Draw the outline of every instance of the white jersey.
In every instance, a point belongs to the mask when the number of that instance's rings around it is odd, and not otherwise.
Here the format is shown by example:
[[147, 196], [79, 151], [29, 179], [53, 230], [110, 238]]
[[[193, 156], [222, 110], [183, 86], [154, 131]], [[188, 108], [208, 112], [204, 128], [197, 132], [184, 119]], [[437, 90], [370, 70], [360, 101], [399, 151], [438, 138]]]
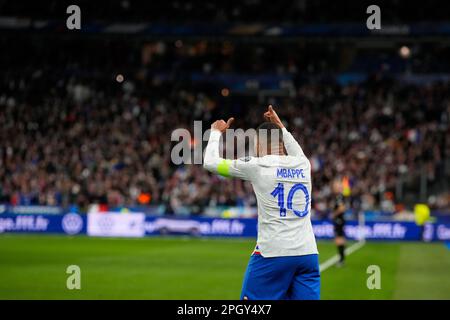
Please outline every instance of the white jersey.
[[272, 155], [267, 155], [263, 157], [247, 157], [243, 159], [235, 160], [224, 159], [219, 157], [219, 147], [221, 132], [217, 130], [212, 130], [205, 153], [204, 166], [207, 170], [226, 176], [230, 176], [250, 181], [256, 194], [258, 209], [258, 231], [257, 248], [263, 257], [294, 256], [313, 254], [317, 254], [318, 252], [310, 218], [311, 204], [311, 172], [310, 163], [300, 146], [289, 132], [283, 127], [283, 140], [288, 156]]

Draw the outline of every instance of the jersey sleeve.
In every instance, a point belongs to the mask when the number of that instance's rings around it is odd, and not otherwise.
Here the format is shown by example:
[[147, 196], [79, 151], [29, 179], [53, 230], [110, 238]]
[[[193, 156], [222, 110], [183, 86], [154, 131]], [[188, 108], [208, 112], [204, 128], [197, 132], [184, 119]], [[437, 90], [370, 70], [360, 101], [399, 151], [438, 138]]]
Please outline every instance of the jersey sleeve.
[[220, 131], [212, 130], [205, 152], [203, 167], [210, 172], [216, 173], [225, 177], [234, 177], [245, 180], [250, 180], [254, 172], [257, 168], [256, 162], [254, 158], [248, 157], [236, 160], [226, 159], [220, 157], [219, 152], [219, 147], [221, 134]]
[[292, 135], [286, 128], [282, 128], [283, 136], [283, 141], [287, 152], [289, 156], [299, 157], [303, 157], [305, 156], [303, 151], [301, 147], [297, 141], [296, 141]]

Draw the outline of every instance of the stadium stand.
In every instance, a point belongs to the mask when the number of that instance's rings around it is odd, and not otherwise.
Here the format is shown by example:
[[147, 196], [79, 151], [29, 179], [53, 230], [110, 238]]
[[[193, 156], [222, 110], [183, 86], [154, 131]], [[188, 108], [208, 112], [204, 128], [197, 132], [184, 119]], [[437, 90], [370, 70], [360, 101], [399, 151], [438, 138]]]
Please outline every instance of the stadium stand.
[[[399, 58], [396, 50], [366, 53], [356, 49], [350, 63], [344, 58], [347, 48], [318, 44], [309, 46], [307, 51], [300, 45], [277, 45], [277, 53], [273, 53], [270, 43], [255, 45], [225, 41], [148, 41], [128, 42], [116, 39], [67, 41], [64, 37], [50, 36], [44, 41], [34, 41], [32, 36], [2, 36], [1, 68], [0, 125], [0, 198], [2, 202], [14, 204], [75, 205], [85, 209], [90, 203], [103, 203], [113, 206], [144, 204], [165, 204], [167, 213], [176, 212], [180, 205], [193, 205], [198, 213], [208, 205], [256, 205], [249, 184], [234, 180], [223, 180], [210, 175], [196, 165], [174, 166], [170, 160], [170, 133], [176, 128], [192, 128], [194, 120], [203, 120], [205, 131], [212, 119], [234, 115], [237, 119], [235, 126], [247, 129], [258, 125], [267, 102], [274, 103], [311, 160], [314, 173], [314, 208], [318, 211], [326, 210], [331, 200], [329, 183], [336, 177], [350, 178], [355, 206], [365, 209], [397, 210], [395, 205], [408, 203], [420, 196], [419, 181], [425, 177], [428, 187], [426, 197], [434, 208], [448, 207], [448, 195], [434, 194], [448, 181], [449, 116], [450, 108], [448, 79], [432, 77], [430, 81], [398, 78], [407, 74], [434, 75], [445, 67], [423, 57], [431, 51], [417, 47], [417, 63]], [[253, 91], [247, 85], [253, 81], [268, 88]], [[444, 55], [449, 50], [436, 45], [434, 49]], [[124, 74], [125, 81], [120, 83], [115, 80], [117, 74]], [[344, 78], [355, 73], [362, 74], [365, 78]]]

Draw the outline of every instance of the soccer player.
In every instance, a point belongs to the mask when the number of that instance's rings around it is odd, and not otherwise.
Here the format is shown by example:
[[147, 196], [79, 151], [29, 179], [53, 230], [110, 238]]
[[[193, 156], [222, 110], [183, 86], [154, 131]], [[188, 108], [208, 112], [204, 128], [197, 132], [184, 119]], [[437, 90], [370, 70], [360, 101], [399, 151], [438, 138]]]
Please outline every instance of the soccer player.
[[345, 257], [345, 247], [346, 241], [344, 228], [345, 224], [345, 220], [344, 215], [346, 209], [345, 204], [344, 198], [342, 194], [341, 181], [334, 181], [333, 185], [334, 201], [333, 210], [332, 215], [334, 228], [335, 238], [335, 243], [337, 247], [339, 256], [339, 260], [336, 265], [337, 267], [341, 267], [344, 265]]
[[258, 236], [256, 248], [251, 256], [244, 279], [241, 298], [246, 300], [265, 299], [271, 300], [282, 299], [302, 299], [315, 300], [320, 298], [320, 277], [318, 259], [318, 252], [310, 218], [311, 202], [311, 174], [310, 163], [300, 146], [286, 129], [274, 109], [270, 105], [264, 115], [268, 121], [258, 127], [255, 142], [255, 157], [248, 157], [237, 160], [224, 159], [219, 156], [219, 143], [222, 133], [229, 128], [234, 119], [214, 121], [210, 137], [205, 153], [204, 168], [212, 172], [228, 177], [234, 177], [250, 181], [256, 194], [258, 210]]

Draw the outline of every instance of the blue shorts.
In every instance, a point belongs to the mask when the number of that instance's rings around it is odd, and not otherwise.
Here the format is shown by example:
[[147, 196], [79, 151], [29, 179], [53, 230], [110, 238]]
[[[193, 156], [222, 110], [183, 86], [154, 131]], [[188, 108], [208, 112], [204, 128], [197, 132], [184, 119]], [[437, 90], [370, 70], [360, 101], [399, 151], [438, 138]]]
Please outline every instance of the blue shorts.
[[250, 259], [243, 282], [243, 286], [241, 295], [241, 299], [258, 300], [278, 300], [282, 299], [295, 300], [320, 300], [320, 276], [318, 259], [318, 255], [314, 254], [301, 256], [292, 256], [265, 258], [258, 254], [253, 254]]

